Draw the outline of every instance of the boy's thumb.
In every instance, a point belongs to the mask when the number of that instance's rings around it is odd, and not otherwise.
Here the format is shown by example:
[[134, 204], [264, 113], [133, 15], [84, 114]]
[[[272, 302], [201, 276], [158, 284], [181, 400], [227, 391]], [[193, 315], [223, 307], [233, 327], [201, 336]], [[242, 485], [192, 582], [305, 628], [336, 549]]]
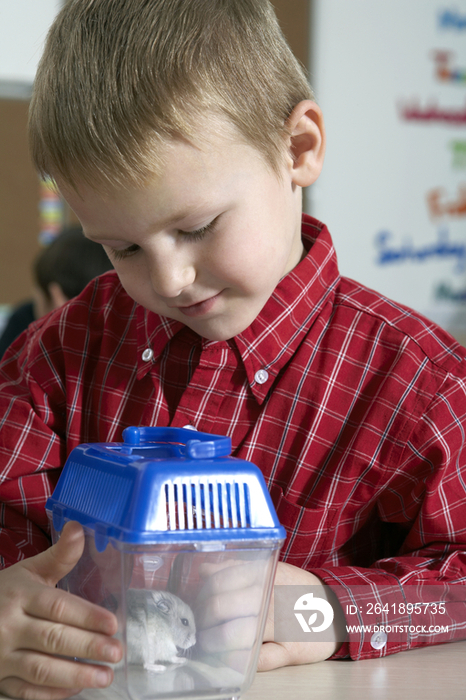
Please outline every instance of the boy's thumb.
[[47, 550], [31, 558], [24, 561], [24, 565], [50, 585], [55, 586], [76, 564], [82, 555], [85, 540], [82, 526], [78, 523], [73, 521], [65, 524], [60, 537], [58, 541]]

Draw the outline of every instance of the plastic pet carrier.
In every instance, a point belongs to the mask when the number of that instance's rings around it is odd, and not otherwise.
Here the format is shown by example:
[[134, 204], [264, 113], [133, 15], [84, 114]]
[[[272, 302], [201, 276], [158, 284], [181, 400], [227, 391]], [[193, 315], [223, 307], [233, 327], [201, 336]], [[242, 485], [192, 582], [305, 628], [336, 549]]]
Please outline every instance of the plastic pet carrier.
[[130, 427], [123, 432], [124, 443], [80, 444], [69, 456], [53, 494], [46, 505], [54, 542], [68, 520], [79, 521], [85, 532], [85, 551], [75, 568], [59, 583], [60, 587], [116, 612], [119, 624], [118, 634], [125, 649], [123, 661], [116, 665], [111, 692], [135, 700], [154, 698], [238, 698], [250, 686], [256, 669], [278, 556], [286, 532], [280, 525], [260, 470], [254, 464], [231, 457], [231, 439], [184, 429]]

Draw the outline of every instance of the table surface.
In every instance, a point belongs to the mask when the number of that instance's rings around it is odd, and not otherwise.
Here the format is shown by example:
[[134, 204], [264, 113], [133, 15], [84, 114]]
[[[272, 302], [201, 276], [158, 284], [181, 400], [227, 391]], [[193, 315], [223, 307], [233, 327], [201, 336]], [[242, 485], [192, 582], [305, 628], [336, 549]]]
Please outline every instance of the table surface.
[[[391, 700], [398, 698], [413, 700], [464, 700], [466, 696], [466, 641], [458, 642], [408, 651], [378, 659], [359, 661], [327, 661], [312, 665], [281, 668], [270, 672], [258, 673], [249, 691], [243, 695], [241, 700], [282, 700], [287, 697], [293, 700], [370, 700]], [[105, 691], [85, 691], [75, 698], [79, 700], [116, 700], [110, 688]]]
[[358, 661], [327, 661], [312, 665], [282, 668], [270, 672], [257, 674], [253, 685], [241, 700], [269, 700], [289, 698], [293, 700], [376, 700], [393, 700], [397, 698], [415, 700], [466, 700], [466, 641], [452, 643], [408, 651], [378, 659]]

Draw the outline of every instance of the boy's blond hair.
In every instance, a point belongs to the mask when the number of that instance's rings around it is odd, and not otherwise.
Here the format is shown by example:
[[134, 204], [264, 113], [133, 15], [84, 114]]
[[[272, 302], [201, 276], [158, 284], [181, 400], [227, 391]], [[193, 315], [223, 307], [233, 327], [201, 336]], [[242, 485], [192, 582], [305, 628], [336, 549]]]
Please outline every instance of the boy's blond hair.
[[313, 95], [302, 68], [287, 45], [269, 0], [68, 0], [51, 28], [37, 73], [30, 110], [29, 131], [33, 159], [40, 172], [73, 184], [83, 181], [94, 186], [140, 184], [158, 169], [163, 161], [163, 146], [167, 139], [182, 138], [190, 140], [203, 131], [207, 115], [225, 117], [233, 124], [242, 140], [258, 149], [276, 172], [283, 158], [287, 119], [296, 103]]

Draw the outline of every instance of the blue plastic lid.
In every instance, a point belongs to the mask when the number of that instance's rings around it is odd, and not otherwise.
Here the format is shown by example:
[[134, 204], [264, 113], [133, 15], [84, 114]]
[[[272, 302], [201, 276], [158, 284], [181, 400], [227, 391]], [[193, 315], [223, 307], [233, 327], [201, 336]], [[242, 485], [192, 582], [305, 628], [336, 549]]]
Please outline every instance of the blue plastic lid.
[[279, 522], [262, 474], [255, 464], [231, 457], [231, 439], [226, 437], [177, 428], [129, 427], [123, 433], [124, 443], [97, 443], [80, 445], [71, 452], [54, 491], [45, 505], [58, 532], [67, 520], [76, 520], [95, 533], [96, 548], [102, 552], [110, 538], [126, 544], [180, 543], [208, 541], [269, 540], [277, 542], [285, 540], [285, 532]]

